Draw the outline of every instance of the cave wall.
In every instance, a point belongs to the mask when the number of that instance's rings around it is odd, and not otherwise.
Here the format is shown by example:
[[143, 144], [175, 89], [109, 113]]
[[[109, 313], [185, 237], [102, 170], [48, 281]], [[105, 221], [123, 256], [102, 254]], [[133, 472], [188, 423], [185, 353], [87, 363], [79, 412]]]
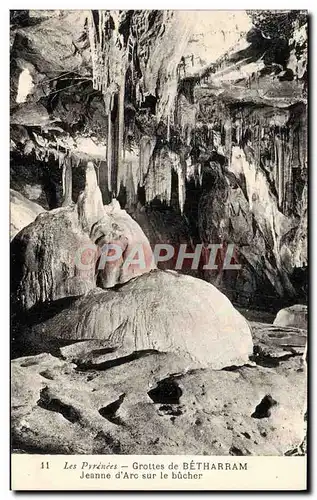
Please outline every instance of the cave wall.
[[[239, 106], [209, 99], [207, 105], [200, 103], [202, 113], [196, 112], [195, 120], [190, 118], [184, 126], [184, 115], [181, 119], [182, 129], [178, 132], [181, 139], [178, 143], [154, 137], [140, 144], [140, 148], [127, 161], [125, 188], [130, 194], [126, 198], [126, 202], [133, 215], [139, 212], [133, 208], [138, 200], [136, 186], [142, 185], [145, 190], [144, 205], [153, 206], [153, 200], [164, 208], [160, 208], [161, 212], [174, 213], [174, 220], [182, 215], [187, 231], [188, 251], [196, 243], [220, 243], [225, 247], [232, 242], [235, 246], [235, 260], [243, 266], [240, 271], [221, 270], [222, 261], [219, 253], [219, 271], [204, 271], [202, 259], [198, 275], [220, 287], [233, 300], [246, 306], [254, 304], [271, 306], [272, 301], [281, 304], [306, 299], [305, 276], [307, 265], [307, 160], [306, 137], [307, 132], [306, 109], [304, 105], [293, 106], [288, 109], [249, 105]], [[166, 236], [148, 234], [151, 243], [166, 242]], [[184, 95], [180, 101], [184, 109]], [[172, 171], [177, 180], [172, 182]]]
[[[306, 300], [307, 246], [307, 131], [306, 98], [307, 21], [305, 15], [287, 16], [286, 28], [276, 30], [280, 23], [259, 26], [256, 22], [243, 41], [200, 72], [188, 67], [194, 60], [188, 53], [188, 43], [195, 39], [194, 17], [183, 11], [25, 11], [15, 17], [11, 30], [11, 187], [48, 209], [76, 202], [83, 185], [85, 166], [89, 160], [94, 162], [104, 204], [115, 197], [142, 226], [151, 243], [187, 244], [189, 250], [199, 243], [222, 243], [224, 250], [229, 243], [235, 244], [234, 260], [242, 266], [240, 270], [222, 270], [224, 252], [218, 251], [219, 270], [207, 271], [202, 268], [209, 256], [206, 250], [197, 270], [182, 269], [217, 285], [234, 301], [243, 305], [292, 303]], [[19, 79], [24, 71], [31, 80], [31, 86], [23, 99], [19, 98]], [[174, 267], [173, 261], [161, 265]]]

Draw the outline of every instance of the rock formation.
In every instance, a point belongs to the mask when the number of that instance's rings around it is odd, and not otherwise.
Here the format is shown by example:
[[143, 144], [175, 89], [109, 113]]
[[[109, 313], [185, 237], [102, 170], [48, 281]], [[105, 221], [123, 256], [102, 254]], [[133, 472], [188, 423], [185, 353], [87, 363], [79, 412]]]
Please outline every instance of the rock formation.
[[279, 311], [275, 319], [273, 324], [277, 326], [284, 327], [292, 327], [304, 329], [307, 329], [308, 325], [308, 315], [307, 306], [298, 304], [285, 308]]
[[[304, 12], [264, 13], [262, 17], [252, 13], [238, 12], [224, 24], [220, 14], [153, 11], [94, 12], [86, 11], [31, 11], [13, 14], [12, 41], [12, 83], [11, 142], [13, 165], [17, 161], [31, 165], [26, 175], [44, 188], [54, 207], [58, 206], [54, 200], [60, 196], [51, 179], [63, 173], [64, 203], [69, 204], [79, 175], [75, 172], [90, 160], [95, 160], [104, 204], [117, 197], [121, 205], [133, 215], [139, 203], [147, 208], [158, 205], [176, 220], [183, 213], [183, 221], [190, 235], [187, 242], [232, 243], [237, 247], [237, 258], [244, 267], [243, 273], [205, 272], [202, 277], [220, 287], [233, 300], [238, 300], [241, 305], [261, 305], [264, 290], [268, 305], [273, 297], [281, 306], [306, 300], [307, 230], [307, 137], [306, 100], [307, 18]], [[33, 82], [24, 102], [16, 102], [20, 75], [26, 71]], [[59, 42], [46, 51], [44, 36], [49, 28], [52, 39]], [[216, 51], [215, 47], [222, 47], [215, 61], [204, 61], [202, 56]], [[13, 182], [20, 185], [22, 180], [12, 167]], [[219, 25], [223, 25], [224, 39], [217, 40]], [[43, 171], [43, 163], [49, 166], [49, 183]], [[255, 261], [260, 253], [263, 258], [257, 266]], [[255, 185], [261, 185], [262, 193], [257, 192]], [[62, 70], [59, 52], [65, 62]]]
[[11, 290], [15, 302], [23, 309], [28, 310], [34, 306], [64, 298], [83, 294], [95, 286], [95, 266], [87, 266], [83, 272], [76, 264], [76, 256], [81, 257], [83, 248], [89, 252], [94, 247], [88, 235], [82, 230], [77, 213], [77, 207], [60, 208], [40, 214], [34, 222], [22, 230], [15, 238], [11, 244], [11, 275], [12, 281]]
[[98, 185], [94, 166], [92, 162], [89, 162], [86, 169], [85, 176], [85, 188], [78, 198], [78, 214], [83, 230], [89, 234], [94, 224], [104, 216], [104, 210], [101, 193]]
[[189, 367], [204, 367], [209, 366], [215, 369], [220, 369], [226, 366], [248, 363], [253, 347], [250, 330], [246, 320], [233, 307], [225, 296], [210, 284], [196, 278], [180, 275], [175, 272], [156, 270], [134, 279], [114, 291], [97, 289], [90, 292], [45, 321], [37, 320], [37, 324], [32, 326], [32, 335], [29, 341], [38, 346], [41, 341], [47, 345], [50, 339], [59, 339], [63, 341], [79, 341], [95, 339], [104, 340], [111, 354], [107, 356], [110, 360], [144, 351], [170, 352], [183, 357], [187, 362]]
[[[126, 282], [133, 278], [156, 268], [151, 247], [145, 235], [137, 223], [115, 201], [108, 206], [103, 207], [101, 194], [97, 181], [94, 167], [91, 163], [86, 170], [86, 187], [79, 197], [76, 205], [61, 208], [45, 213], [17, 236], [11, 249], [13, 289], [14, 298], [24, 310], [39, 304], [83, 294], [95, 286], [98, 273], [98, 284], [103, 288], [109, 288]], [[113, 261], [109, 259], [107, 247], [114, 244], [121, 249], [121, 254]]]
[[20, 193], [10, 188], [10, 239], [12, 240], [15, 236], [18, 233], [25, 227], [35, 220], [35, 218], [41, 213], [45, 210], [39, 205], [31, 201], [26, 198]]
[[[156, 268], [152, 249], [148, 240], [141, 228], [126, 211], [121, 209], [119, 203], [115, 200], [110, 204], [104, 207], [106, 215], [93, 225], [90, 237], [98, 246], [101, 250], [100, 260], [97, 264], [98, 271], [98, 282], [102, 288], [110, 288], [117, 284], [122, 284], [127, 282], [133, 278], [148, 272]], [[112, 262], [108, 255], [112, 250], [114, 254]]]
[[[258, 355], [254, 358], [258, 364], [221, 370], [204, 369], [187, 371], [188, 361], [182, 354], [142, 351], [139, 355], [116, 358], [103, 341], [77, 343], [61, 349], [63, 357], [43, 354], [15, 359], [12, 364], [12, 449], [30, 453], [147, 454], [250, 455], [266, 455], [305, 454], [300, 449], [304, 439], [305, 373], [301, 367], [301, 348], [296, 347], [298, 354], [292, 354], [292, 335], [290, 328], [286, 332], [281, 328], [274, 334], [268, 329], [266, 339], [267, 354], [257, 348], [259, 336], [253, 338]], [[287, 337], [290, 350], [279, 351], [278, 344], [282, 336]], [[258, 325], [256, 332], [265, 331], [269, 325]]]
[[[304, 453], [306, 397], [306, 313], [303, 305], [307, 300], [307, 13], [300, 11], [243, 11], [228, 13], [147, 10], [23, 11], [11, 11], [10, 133], [11, 221], [14, 237], [11, 244], [13, 446], [17, 451], [47, 453], [124, 453], [242, 455], [278, 455]], [[186, 263], [175, 273], [175, 258], [156, 264], [153, 254], [154, 244], [170, 244], [176, 252], [181, 244], [191, 253], [200, 245], [204, 248], [196, 270]], [[245, 317], [277, 317], [273, 324], [247, 321], [234, 306], [240, 307]], [[204, 268], [211, 254], [209, 244], [218, 244], [214, 269]], [[224, 266], [228, 247], [233, 248], [229, 269]]]

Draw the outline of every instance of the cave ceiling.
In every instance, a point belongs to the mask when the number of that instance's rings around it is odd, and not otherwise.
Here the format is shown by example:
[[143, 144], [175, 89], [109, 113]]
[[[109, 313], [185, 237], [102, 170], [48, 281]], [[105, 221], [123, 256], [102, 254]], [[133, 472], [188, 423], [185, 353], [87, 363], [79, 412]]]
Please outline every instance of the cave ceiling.
[[[304, 21], [295, 26], [288, 40], [274, 38], [271, 33], [257, 29], [246, 11], [227, 12], [215, 11], [69, 11], [29, 10], [11, 12], [11, 148], [27, 154], [34, 151], [41, 158], [53, 153], [56, 158], [70, 150], [80, 159], [86, 159], [87, 140], [94, 142], [96, 158], [102, 154], [107, 141], [106, 133], [108, 118], [114, 108], [114, 96], [118, 96], [118, 108], [123, 100], [124, 129], [121, 134], [138, 142], [143, 135], [160, 134], [161, 129], [169, 137], [171, 121], [175, 129], [179, 123], [174, 122], [175, 106], [181, 102], [180, 96], [185, 95], [191, 106], [187, 106], [186, 119], [190, 120], [198, 105], [202, 115], [209, 115], [202, 110], [216, 99], [231, 103], [249, 103], [286, 108], [298, 102], [306, 102], [305, 85], [306, 67], [305, 48], [306, 38]], [[259, 83], [255, 88], [249, 84], [252, 79]]]

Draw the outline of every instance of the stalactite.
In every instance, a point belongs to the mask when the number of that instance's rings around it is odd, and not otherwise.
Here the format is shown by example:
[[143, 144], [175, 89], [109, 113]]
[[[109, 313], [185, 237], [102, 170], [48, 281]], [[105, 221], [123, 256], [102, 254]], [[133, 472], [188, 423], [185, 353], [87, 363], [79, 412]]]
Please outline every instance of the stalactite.
[[72, 204], [72, 162], [71, 157], [66, 157], [63, 164], [62, 176], [63, 196], [63, 201], [62, 206], [68, 206]]
[[224, 126], [225, 130], [225, 149], [228, 160], [230, 165], [231, 152], [232, 144], [232, 131], [231, 120], [229, 119], [228, 118], [225, 122]]
[[123, 81], [120, 87], [118, 99], [118, 140], [117, 147], [118, 151], [117, 156], [117, 195], [119, 194], [121, 181], [124, 174], [123, 169], [123, 162], [124, 146], [123, 142], [124, 132], [124, 107], [125, 85], [125, 78], [123, 78]]
[[293, 180], [292, 159], [292, 155], [293, 133], [293, 128], [291, 127], [288, 140], [286, 144], [286, 167], [285, 190], [285, 211], [287, 215], [291, 212], [293, 204], [293, 197], [292, 188]]
[[283, 198], [283, 187], [284, 182], [283, 173], [283, 151], [281, 134], [279, 128], [278, 135], [277, 133], [275, 137], [276, 153], [276, 161], [275, 159], [276, 165], [276, 182], [278, 198], [278, 206], [280, 207], [282, 206]]
[[185, 201], [186, 192], [185, 185], [185, 177], [183, 165], [179, 164], [179, 165], [177, 169], [178, 181], [178, 193], [179, 207], [182, 214], [183, 212]]
[[[125, 13], [117, 11], [110, 11], [98, 10], [98, 27], [91, 12], [88, 22], [88, 28], [93, 70], [93, 85], [95, 89], [100, 90], [104, 96], [105, 110], [108, 117], [107, 151], [108, 187], [108, 191], [118, 196], [122, 177], [124, 143], [123, 145], [124, 131], [124, 111], [125, 89], [125, 76], [128, 63], [128, 52], [124, 45], [122, 35], [119, 30], [121, 18]], [[114, 108], [114, 98], [117, 99], [116, 114], [113, 125], [111, 116]]]
[[[156, 120], [167, 122], [167, 131], [166, 138], [169, 143], [175, 116], [175, 105], [178, 87], [177, 67], [188, 41], [194, 16], [188, 20], [188, 16], [182, 13], [165, 11], [159, 12], [154, 27], [148, 11], [134, 11], [129, 21], [130, 25], [128, 37], [124, 37], [120, 28], [126, 21], [126, 11], [99, 10], [97, 14], [91, 12], [88, 18], [88, 30], [91, 52], [93, 75], [93, 87], [103, 93], [106, 113], [108, 117], [107, 158], [107, 175], [108, 191], [117, 196], [120, 190], [120, 186], [126, 182], [124, 155], [124, 115], [125, 91], [125, 76], [129, 66], [132, 77], [132, 93], [137, 105], [142, 104], [145, 95], [159, 95], [156, 107]], [[145, 175], [151, 180], [152, 173], [148, 171], [154, 147], [152, 138], [145, 146], [140, 144], [139, 186], [143, 186]], [[154, 182], [158, 187], [161, 196], [166, 202], [170, 189], [165, 186], [166, 172], [161, 176], [162, 166], [160, 172]], [[191, 129], [188, 134], [188, 143], [190, 144]], [[118, 101], [113, 108], [113, 98]], [[140, 70], [135, 71], [136, 62]], [[151, 189], [148, 184], [147, 196]], [[136, 175], [133, 169], [132, 176]], [[111, 109], [115, 112], [115, 117]]]
[[285, 160], [284, 155], [284, 142], [283, 133], [281, 133], [280, 151], [281, 153], [279, 157], [280, 161], [279, 162], [279, 191], [278, 193], [279, 205], [282, 209], [283, 208], [284, 202], [284, 193], [285, 189], [284, 178], [284, 164]]
[[133, 206], [137, 201], [138, 186], [140, 185], [140, 170], [139, 153], [136, 148], [131, 151], [125, 151], [125, 157], [123, 163], [121, 182], [121, 185], [125, 188], [127, 200], [126, 202], [129, 207]]
[[111, 118], [112, 104], [112, 100], [111, 98], [111, 103], [108, 112], [108, 118], [107, 149], [107, 171], [108, 191], [111, 192], [112, 190], [112, 122]]
[[151, 138], [148, 136], [143, 136], [140, 141], [140, 152], [139, 156], [140, 172], [140, 186], [144, 186], [144, 178], [149, 168], [150, 162], [155, 146], [156, 142], [156, 138]]
[[171, 153], [166, 149], [162, 149], [159, 153], [154, 156], [150, 161], [148, 172], [145, 182], [145, 187], [146, 201], [149, 202], [156, 198], [163, 202], [170, 204], [171, 196], [172, 168], [176, 160], [175, 157], [176, 157], [175, 153]]
[[132, 162], [128, 162], [125, 166], [125, 173], [123, 181], [124, 185], [126, 189], [126, 203], [127, 207], [132, 208], [137, 202], [137, 182], [136, 182], [134, 166]]
[[187, 158], [186, 163], [186, 181], [188, 181], [188, 182], [193, 179], [195, 182], [196, 180], [196, 175], [195, 177], [196, 169], [196, 165], [191, 163], [191, 158]]

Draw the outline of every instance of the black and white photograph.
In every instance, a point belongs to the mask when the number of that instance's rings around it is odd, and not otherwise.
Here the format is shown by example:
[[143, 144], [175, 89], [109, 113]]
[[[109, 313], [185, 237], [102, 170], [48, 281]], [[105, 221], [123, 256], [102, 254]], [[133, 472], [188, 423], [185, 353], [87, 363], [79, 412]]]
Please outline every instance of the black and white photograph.
[[[10, 10], [10, 245], [11, 457], [40, 455], [39, 470], [51, 467], [48, 456], [64, 455], [62, 469], [71, 468], [72, 457], [80, 455], [76, 475], [92, 489], [94, 481], [107, 472], [99, 456], [113, 456], [196, 456], [193, 468], [184, 464], [178, 479], [199, 481], [202, 469], [242, 470], [248, 457], [306, 457], [307, 407], [308, 201], [307, 92], [308, 12], [304, 10]], [[151, 466], [140, 465], [125, 473], [151, 473]]]

